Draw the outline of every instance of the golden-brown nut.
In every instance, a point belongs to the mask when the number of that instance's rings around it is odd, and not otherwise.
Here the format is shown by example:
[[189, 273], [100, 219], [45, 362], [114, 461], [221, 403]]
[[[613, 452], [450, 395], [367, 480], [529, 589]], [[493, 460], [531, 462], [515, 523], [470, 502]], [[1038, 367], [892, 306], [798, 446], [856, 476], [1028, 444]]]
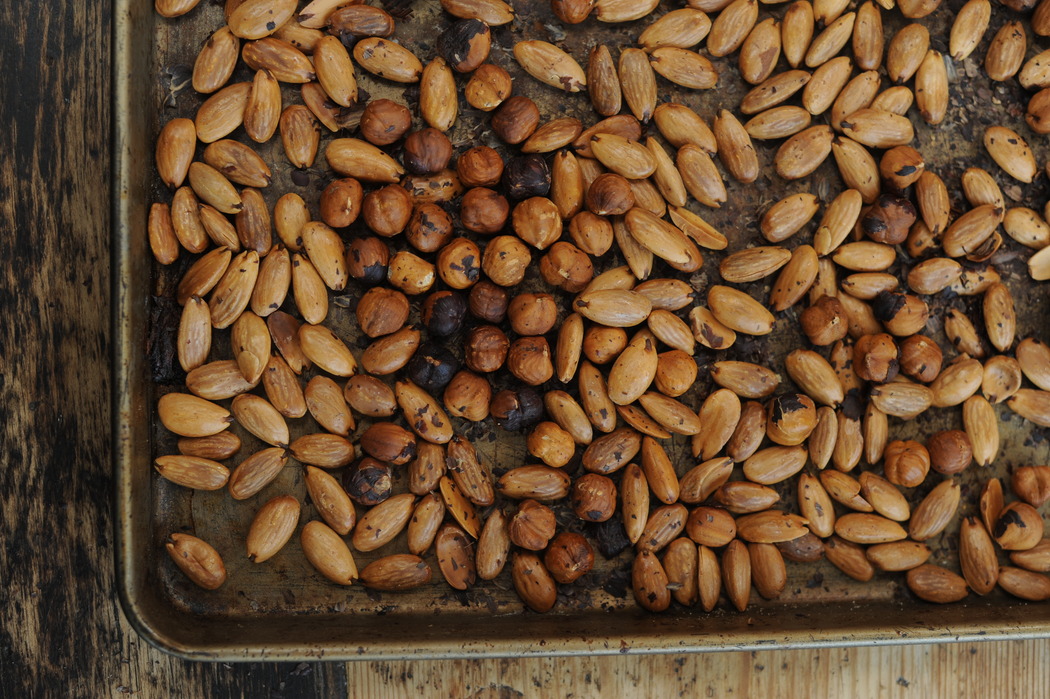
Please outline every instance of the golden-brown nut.
[[527, 139], [536, 129], [539, 124], [541, 116], [539, 109], [530, 98], [520, 95], [509, 98], [498, 107], [491, 118], [490, 125], [494, 133], [503, 141], [510, 144], [517, 144]]
[[510, 346], [510, 342], [506, 335], [498, 327], [491, 325], [484, 325], [473, 328], [464, 340], [464, 361], [471, 370], [481, 373], [490, 373], [500, 368], [506, 360]]
[[552, 540], [544, 558], [544, 563], [553, 578], [558, 582], [564, 584], [571, 584], [591, 570], [594, 562], [594, 553], [591, 546], [583, 535], [572, 532], [561, 532]]
[[413, 209], [412, 197], [404, 188], [397, 184], [391, 184], [373, 191], [364, 197], [362, 208], [362, 216], [367, 226], [378, 235], [389, 237], [399, 234], [405, 229], [412, 215]]
[[918, 381], [927, 383], [934, 380], [941, 371], [943, 354], [937, 343], [924, 335], [914, 335], [903, 340], [900, 344], [900, 369], [906, 375]]
[[421, 202], [416, 204], [405, 231], [406, 238], [411, 245], [418, 250], [425, 253], [437, 252], [451, 240], [453, 233], [453, 220], [444, 209], [435, 203], [431, 202]]
[[487, 146], [477, 146], [468, 150], [457, 158], [456, 169], [461, 183], [466, 187], [492, 187], [498, 184], [503, 173], [504, 163], [498, 152]]
[[411, 111], [406, 107], [387, 99], [377, 99], [369, 102], [362, 114], [359, 129], [362, 137], [369, 142], [379, 146], [392, 144], [401, 138], [411, 126], [412, 118]]
[[899, 350], [892, 337], [884, 332], [873, 335], [866, 335], [859, 338], [854, 346], [853, 353], [853, 369], [860, 378], [864, 380], [880, 383], [893, 379], [899, 371]]
[[844, 338], [848, 331], [848, 324], [845, 309], [837, 298], [825, 295], [803, 311], [800, 317], [800, 321], [803, 331], [813, 345], [824, 346], [829, 345]]
[[404, 143], [404, 155], [403, 162], [405, 167], [410, 173], [421, 175], [435, 173], [447, 168], [452, 155], [452, 144], [444, 133], [434, 128], [426, 128], [409, 134]]
[[896, 485], [904, 487], [915, 487], [922, 483], [930, 469], [930, 454], [923, 445], [915, 441], [894, 440], [887, 444], [884, 453], [884, 469], [886, 479]]
[[550, 294], [540, 293], [523, 293], [512, 298], [508, 306], [507, 313], [512, 329], [521, 336], [544, 335], [552, 329], [557, 321], [557, 305], [554, 299]]
[[553, 244], [547, 251], [540, 261], [540, 272], [547, 283], [571, 293], [577, 293], [583, 290], [593, 278], [594, 274], [593, 266], [588, 255], [571, 243], [560, 241]]
[[463, 227], [472, 232], [483, 234], [493, 234], [502, 230], [510, 213], [510, 207], [506, 198], [494, 190], [483, 187], [475, 187], [464, 194], [460, 206], [460, 217]]

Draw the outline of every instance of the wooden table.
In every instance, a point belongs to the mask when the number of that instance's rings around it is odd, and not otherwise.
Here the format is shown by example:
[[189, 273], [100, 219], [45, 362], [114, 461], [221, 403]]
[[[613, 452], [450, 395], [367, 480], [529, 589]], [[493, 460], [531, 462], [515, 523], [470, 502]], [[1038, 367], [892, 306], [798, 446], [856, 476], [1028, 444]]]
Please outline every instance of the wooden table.
[[319, 696], [570, 697], [605, 696], [919, 696], [1050, 697], [1050, 641], [669, 656], [391, 663], [217, 664], [189, 663], [160, 653], [138, 638], [124, 619], [114, 594], [109, 408], [110, 222], [110, 2], [0, 2], [0, 262], [0, 406], [0, 450], [0, 516], [5, 544], [0, 550], [0, 696]]

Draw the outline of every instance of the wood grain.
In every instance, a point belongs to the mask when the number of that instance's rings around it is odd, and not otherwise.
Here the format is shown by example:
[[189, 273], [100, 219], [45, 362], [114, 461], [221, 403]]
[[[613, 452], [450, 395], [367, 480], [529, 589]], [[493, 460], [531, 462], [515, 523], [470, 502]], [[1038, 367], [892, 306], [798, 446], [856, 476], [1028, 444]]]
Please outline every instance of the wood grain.
[[159, 652], [139, 639], [124, 620], [114, 594], [110, 467], [109, 286], [109, 89], [110, 3], [45, 1], [0, 4], [0, 64], [5, 67], [0, 93], [0, 309], [0, 405], [0, 519], [5, 543], [0, 548], [0, 697], [70, 696], [75, 697], [283, 697], [754, 696], [885, 696], [1050, 697], [1050, 641], [662, 656], [348, 664], [325, 663], [233, 665], [185, 662]]

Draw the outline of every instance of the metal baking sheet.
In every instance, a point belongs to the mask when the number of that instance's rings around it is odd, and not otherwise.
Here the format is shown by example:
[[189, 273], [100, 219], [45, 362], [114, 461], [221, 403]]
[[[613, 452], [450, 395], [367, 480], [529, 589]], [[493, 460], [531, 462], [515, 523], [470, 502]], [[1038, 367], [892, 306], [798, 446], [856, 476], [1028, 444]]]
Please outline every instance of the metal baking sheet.
[[[156, 397], [178, 387], [152, 349], [170, 325], [173, 301], [165, 301], [186, 263], [185, 256], [169, 270], [157, 270], [147, 245], [145, 224], [150, 203], [170, 196], [155, 177], [152, 145], [161, 124], [175, 116], [191, 116], [201, 100], [185, 83], [199, 44], [222, 24], [222, 4], [204, 2], [185, 18], [165, 20], [144, 0], [116, 0], [114, 10], [114, 373], [115, 479], [119, 594], [128, 619], [148, 641], [167, 651], [191, 658], [216, 660], [417, 658], [628, 653], [831, 646], [1050, 636], [1050, 605], [1029, 605], [997, 592], [943, 608], [920, 602], [904, 589], [902, 574], [880, 574], [869, 584], [854, 583], [828, 564], [789, 564], [789, 583], [781, 599], [767, 603], [754, 594], [746, 614], [729, 611], [724, 601], [713, 614], [677, 606], [660, 616], [639, 611], [629, 591], [629, 554], [607, 562], [599, 554], [595, 571], [575, 586], [562, 587], [555, 610], [543, 616], [525, 611], [510, 585], [509, 573], [465, 593], [455, 592], [442, 581], [431, 553], [434, 583], [407, 593], [375, 593], [357, 585], [345, 589], [325, 582], [306, 562], [295, 536], [280, 554], [265, 565], [250, 564], [243, 554], [243, 538], [255, 509], [272, 496], [290, 491], [306, 502], [299, 468], [288, 466], [277, 481], [254, 498], [237, 504], [225, 492], [191, 493], [154, 475], [152, 457], [174, 451], [174, 440], [155, 424]], [[930, 166], [956, 191], [959, 173], [971, 163], [994, 169], [988, 157], [977, 150], [984, 125], [1006, 119], [1016, 127], [1023, 93], [1018, 86], [996, 86], [974, 72], [972, 62], [982, 57], [988, 37], [972, 58], [955, 68], [949, 119], [937, 130], [917, 125], [917, 141]], [[589, 22], [568, 31], [552, 20], [545, 2], [519, 3], [519, 18], [509, 27], [494, 29], [492, 60], [512, 73], [517, 91], [535, 98], [546, 118], [573, 114], [592, 124], [595, 118], [584, 95], [571, 98], [529, 79], [515, 65], [508, 47], [525, 37], [557, 41], [583, 62], [593, 42], [627, 46], [647, 20], [618, 27]], [[813, 176], [789, 184], [766, 174], [752, 187], [728, 181], [729, 203], [703, 215], [728, 235], [731, 252], [754, 243], [760, 213], [783, 195], [808, 189], [827, 202], [840, 186], [830, 160]], [[194, 588], [171, 564], [161, 545], [171, 531], [193, 532], [216, 546], [226, 562], [230, 580], [216, 592]], [[1004, 445], [994, 473], [1005, 476], [1013, 466], [1048, 462], [1047, 436], [1000, 407]], [[998, 267], [1018, 300], [1020, 335], [1049, 340], [1045, 320], [1050, 300], [1027, 284], [1023, 260], [1002, 256]], [[775, 344], [755, 339], [740, 342], [728, 353], [699, 355], [701, 394], [710, 387], [704, 368], [721, 358], [763, 359], [803, 345], [795, 310], [781, 315]], [[437, 3], [416, 1], [412, 18], [399, 24], [397, 37], [424, 57], [432, 55], [435, 25], [446, 22]], [[329, 179], [320, 167], [295, 177], [274, 138], [264, 155], [274, 171], [274, 191], [300, 191], [309, 202]], [[490, 426], [457, 423], [495, 463], [521, 463], [521, 438]], [[719, 104], [738, 105], [742, 87], [704, 92], [677, 91], [661, 80], [660, 100], [679, 100], [712, 118]], [[944, 411], [910, 422], [891, 419], [891, 433], [913, 439], [960, 423], [958, 411]], [[451, 136], [458, 148], [496, 141], [477, 112], [465, 108]], [[412, 89], [359, 75], [361, 86], [373, 97], [386, 96], [409, 104], [416, 98]], [[1014, 192], [1003, 182], [1007, 196], [1039, 210], [1046, 198], [1045, 183]], [[993, 473], [970, 468], [962, 477], [965, 513], [970, 511], [980, 482]], [[947, 534], [933, 541], [934, 561], [954, 566], [955, 536]], [[927, 20], [936, 49], [946, 36], [951, 14], [944, 9]], [[712, 277], [721, 255], [713, 252], [691, 282], [701, 291]], [[975, 299], [938, 299], [935, 312], [953, 305], [980, 319]], [[775, 144], [758, 146], [760, 162], [770, 173]], [[351, 313], [336, 300], [332, 316], [346, 331]], [[685, 442], [674, 443], [680, 474], [688, 468]], [[735, 58], [715, 61], [723, 76], [735, 71]], [[563, 508], [558, 521], [567, 528], [580, 526]], [[293, 426], [293, 436], [311, 431], [308, 418]], [[793, 484], [783, 484], [783, 502], [794, 503]], [[404, 551], [401, 539], [375, 555]], [[377, 556], [355, 554], [361, 567]], [[286, 104], [299, 93], [285, 85]], [[246, 454], [253, 439], [242, 432]], [[786, 378], [781, 359], [772, 364]], [[1034, 142], [1041, 162], [1046, 149]], [[303, 521], [314, 511], [306, 504]]]

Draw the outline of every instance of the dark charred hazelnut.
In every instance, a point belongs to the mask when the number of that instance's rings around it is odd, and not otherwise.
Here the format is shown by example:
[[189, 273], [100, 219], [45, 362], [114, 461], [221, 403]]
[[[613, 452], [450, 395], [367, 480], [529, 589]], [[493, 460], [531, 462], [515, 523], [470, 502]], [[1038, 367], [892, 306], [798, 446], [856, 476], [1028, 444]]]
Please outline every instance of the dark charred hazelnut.
[[588, 211], [601, 216], [626, 214], [635, 204], [635, 197], [629, 181], [621, 175], [614, 173], [603, 173], [592, 182], [587, 190], [586, 197], [586, 204]]
[[594, 550], [583, 535], [573, 532], [560, 532], [551, 542], [544, 556], [544, 563], [551, 575], [560, 584], [571, 584], [593, 569], [594, 557]]
[[560, 468], [568, 464], [575, 454], [575, 442], [571, 434], [553, 422], [545, 421], [537, 424], [527, 437], [526, 444], [529, 453], [543, 461], [546, 465], [556, 468]]
[[816, 407], [814, 401], [804, 394], [786, 394], [772, 399], [768, 408], [766, 432], [771, 441], [784, 446], [795, 446], [805, 441], [817, 424]]
[[436, 203], [424, 202], [416, 205], [405, 231], [406, 238], [411, 245], [418, 250], [425, 253], [435, 252], [448, 243], [453, 234], [453, 224], [451, 216]]
[[390, 237], [401, 233], [405, 228], [412, 215], [413, 209], [413, 201], [411, 196], [404, 188], [397, 184], [391, 184], [366, 194], [362, 206], [362, 213], [365, 223], [373, 232], [385, 237]]
[[397, 405], [394, 392], [389, 386], [377, 378], [364, 374], [357, 374], [348, 381], [344, 390], [344, 398], [354, 411], [370, 417], [388, 417], [393, 415], [397, 409]]
[[501, 329], [491, 325], [483, 325], [472, 329], [467, 335], [464, 341], [464, 361], [471, 370], [481, 373], [490, 373], [502, 367], [506, 360], [510, 345], [510, 341]]
[[445, 389], [443, 397], [445, 407], [450, 415], [476, 422], [482, 421], [488, 417], [492, 393], [491, 385], [486, 378], [464, 368], [454, 376]]
[[632, 542], [628, 538], [621, 518], [615, 517], [603, 522], [593, 524], [588, 527], [593, 538], [598, 551], [607, 561], [617, 557], [621, 553], [632, 546]]
[[515, 286], [523, 280], [531, 259], [531, 253], [527, 245], [515, 236], [504, 235], [495, 237], [486, 245], [481, 265], [484, 273], [493, 283], [504, 287]]
[[931, 465], [929, 453], [923, 445], [915, 441], [907, 441], [895, 440], [888, 443], [883, 454], [885, 478], [892, 483], [902, 487], [914, 487], [920, 485], [926, 477]]
[[910, 146], [897, 146], [885, 152], [880, 163], [880, 173], [883, 179], [889, 183], [896, 189], [902, 191], [919, 179], [925, 168], [924, 160], [919, 152]]
[[510, 205], [506, 198], [493, 190], [483, 187], [476, 187], [466, 192], [462, 199], [460, 207], [460, 217], [463, 227], [470, 231], [481, 234], [491, 234], [496, 233], [503, 229], [510, 212]]
[[512, 374], [525, 383], [532, 386], [537, 386], [551, 379], [554, 372], [549, 344], [543, 336], [520, 337], [512, 342], [509, 349], [506, 362], [507, 367]]
[[436, 267], [439, 275], [444, 282], [453, 289], [464, 289], [468, 288], [477, 282], [481, 274], [481, 251], [474, 242], [466, 238], [456, 238], [448, 243], [439, 253]]
[[940, 373], [943, 360], [943, 354], [936, 342], [924, 335], [914, 335], [907, 338], [900, 343], [900, 368], [904, 374], [918, 381], [928, 383], [934, 380]]
[[390, 255], [389, 249], [385, 242], [376, 237], [367, 237], [363, 238], [355, 238], [349, 242], [347, 250], [347, 265], [350, 276], [363, 283], [372, 285], [380, 283], [386, 278]]
[[494, 395], [490, 406], [490, 413], [499, 427], [509, 431], [516, 431], [527, 428], [536, 423], [542, 415], [544, 410], [542, 398], [538, 392], [530, 388], [524, 387], [516, 390], [501, 390]]
[[467, 310], [467, 302], [463, 295], [455, 291], [442, 290], [430, 294], [423, 302], [420, 313], [422, 322], [430, 335], [438, 337], [447, 337], [455, 334], [460, 330]]
[[803, 311], [800, 317], [801, 326], [811, 343], [818, 346], [826, 346], [844, 338], [848, 331], [848, 322], [845, 309], [840, 301], [835, 297], [825, 295]]
[[927, 438], [926, 445], [929, 456], [931, 469], [944, 475], [953, 475], [961, 472], [967, 468], [972, 461], [972, 447], [968, 436], [963, 430], [945, 430], [936, 433]]
[[614, 233], [612, 225], [607, 218], [592, 213], [588, 211], [581, 211], [571, 219], [568, 228], [569, 234], [576, 246], [589, 255], [599, 256], [605, 254], [611, 247], [614, 240]]
[[547, 283], [571, 293], [577, 293], [583, 290], [593, 278], [594, 274], [593, 265], [588, 255], [578, 248], [570, 243], [564, 242], [555, 242], [540, 260], [540, 272]]
[[502, 182], [508, 197], [513, 200], [521, 200], [535, 196], [546, 196], [550, 188], [551, 176], [549, 167], [542, 156], [535, 154], [513, 157], [505, 165]]
[[376, 459], [396, 465], [403, 465], [414, 458], [416, 451], [416, 439], [413, 433], [394, 423], [388, 422], [375, 422], [360, 436], [360, 446], [369, 455]]
[[456, 21], [439, 35], [437, 43], [437, 51], [454, 70], [463, 73], [468, 73], [478, 68], [488, 57], [491, 46], [491, 35], [489, 26], [480, 20], [471, 18]]
[[512, 298], [509, 304], [507, 314], [513, 331], [521, 335], [526, 336], [543, 335], [550, 331], [557, 322], [557, 305], [552, 295], [543, 293], [522, 293]]
[[393, 333], [403, 327], [408, 318], [410, 307], [407, 297], [399, 291], [383, 287], [374, 287], [366, 292], [359, 300], [355, 313], [360, 329], [369, 337], [374, 338]]
[[617, 489], [615, 483], [609, 478], [601, 474], [587, 473], [575, 480], [572, 487], [570, 498], [570, 504], [573, 510], [580, 519], [592, 522], [602, 522], [611, 518], [615, 512], [617, 501]]
[[509, 522], [508, 533], [511, 540], [515, 545], [528, 550], [537, 551], [544, 549], [556, 532], [556, 522], [553, 510], [533, 499], [520, 501], [517, 511]]
[[409, 134], [404, 143], [404, 156], [403, 161], [406, 169], [411, 173], [418, 175], [425, 175], [441, 171], [447, 167], [452, 155], [452, 146], [450, 141], [444, 133], [434, 128], [426, 128]]
[[342, 485], [352, 500], [363, 506], [369, 507], [381, 503], [389, 498], [393, 490], [393, 485], [390, 466], [370, 457], [364, 457], [347, 469], [342, 478]]
[[562, 22], [568, 24], [577, 24], [583, 22], [591, 13], [595, 5], [594, 0], [551, 0], [551, 8], [556, 17]]
[[456, 167], [461, 183], [466, 187], [492, 187], [498, 184], [501, 178], [504, 167], [503, 159], [498, 152], [487, 146], [477, 146], [468, 150], [458, 157]]
[[906, 198], [883, 193], [861, 218], [860, 227], [864, 234], [877, 242], [892, 245], [900, 244], [906, 240], [909, 232], [917, 217], [916, 210], [913, 204]]
[[500, 105], [506, 98], [510, 96], [513, 88], [511, 77], [506, 71], [491, 63], [486, 63], [476, 69], [469, 82], [464, 88], [464, 97], [471, 106], [482, 111], [491, 111]]
[[397, 141], [411, 128], [412, 118], [410, 110], [406, 107], [387, 99], [377, 99], [369, 102], [362, 113], [359, 129], [362, 138], [375, 145], [381, 146], [391, 144]]
[[877, 383], [881, 383], [891, 380], [899, 373], [899, 351], [892, 337], [884, 333], [872, 335], [866, 335], [859, 338], [853, 347], [853, 370], [861, 379]]
[[527, 139], [538, 127], [541, 117], [540, 112], [534, 101], [527, 97], [518, 95], [508, 99], [496, 109], [491, 118], [490, 125], [494, 133], [503, 141], [510, 144], [518, 144]]
[[447, 348], [430, 343], [421, 346], [405, 367], [406, 374], [409, 379], [432, 395], [437, 395], [452, 379], [460, 367], [460, 363]]
[[927, 304], [920, 298], [914, 295], [887, 291], [881, 291], [872, 302], [872, 309], [876, 319], [880, 321], [890, 334], [903, 337], [918, 333], [924, 328], [929, 317], [929, 310]]
[[623, 328], [595, 325], [586, 330], [583, 341], [583, 352], [587, 359], [598, 365], [604, 364], [616, 358], [627, 345], [629, 339], [626, 332]]
[[360, 183], [355, 178], [342, 178], [333, 181], [325, 188], [320, 197], [319, 208], [321, 219], [328, 225], [334, 228], [343, 228], [349, 226], [357, 219], [361, 212], [363, 193]]
[[471, 314], [480, 319], [490, 323], [500, 323], [505, 317], [509, 300], [506, 290], [487, 280], [483, 280], [472, 286], [468, 300], [468, 306]]

